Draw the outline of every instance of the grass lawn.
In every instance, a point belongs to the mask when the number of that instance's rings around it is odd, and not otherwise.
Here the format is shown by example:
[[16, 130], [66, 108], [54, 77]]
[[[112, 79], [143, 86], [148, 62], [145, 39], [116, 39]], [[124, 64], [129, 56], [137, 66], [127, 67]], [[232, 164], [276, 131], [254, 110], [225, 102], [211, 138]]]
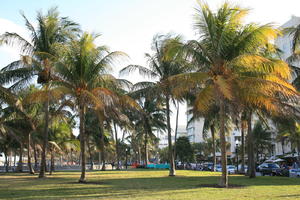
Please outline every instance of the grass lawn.
[[165, 200], [184, 199], [206, 200], [223, 199], [256, 199], [254, 200], [263, 199], [300, 199], [300, 179], [283, 177], [258, 177], [255, 179], [249, 179], [246, 177], [238, 175], [229, 176], [230, 184], [244, 185], [246, 187], [240, 188], [232, 188], [228, 189], [201, 187], [201, 184], [213, 184], [218, 182], [220, 173], [193, 171], [187, 171], [177, 170], [177, 177], [168, 177], [168, 171], [164, 170], [131, 170], [127, 171], [99, 171], [87, 172], [89, 184], [78, 184], [77, 181], [81, 172], [57, 172], [53, 175], [45, 179], [41, 180], [32, 175], [11, 173], [7, 174], [0, 173], [0, 199], [98, 199], [137, 199], [141, 200], [148, 199], [154, 200], [159, 199]]

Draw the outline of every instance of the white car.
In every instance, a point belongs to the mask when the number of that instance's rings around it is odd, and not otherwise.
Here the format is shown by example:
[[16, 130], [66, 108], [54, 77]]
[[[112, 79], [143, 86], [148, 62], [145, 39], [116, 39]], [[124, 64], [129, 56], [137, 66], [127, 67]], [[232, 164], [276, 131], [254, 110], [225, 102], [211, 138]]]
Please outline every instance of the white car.
[[[231, 165], [227, 165], [227, 172], [230, 174], [234, 174], [236, 169], [235, 166]], [[216, 171], [218, 172], [222, 172], [222, 166], [221, 165], [217, 165], [216, 167]]]
[[234, 174], [236, 170], [236, 167], [232, 165], [228, 165], [227, 168], [227, 172], [230, 174]]
[[290, 169], [289, 172], [289, 177], [300, 177], [300, 169]]

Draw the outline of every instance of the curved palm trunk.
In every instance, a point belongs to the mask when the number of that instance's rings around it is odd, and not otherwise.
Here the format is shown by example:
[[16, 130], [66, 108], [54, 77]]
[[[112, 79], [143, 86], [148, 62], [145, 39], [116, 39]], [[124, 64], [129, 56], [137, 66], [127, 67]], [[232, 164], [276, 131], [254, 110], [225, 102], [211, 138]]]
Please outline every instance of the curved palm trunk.
[[241, 173], [245, 173], [245, 133], [244, 131], [245, 129], [244, 124], [245, 126], [243, 119], [241, 119], [241, 161], [242, 159], [241, 168]]
[[167, 120], [167, 124], [168, 140], [168, 150], [170, 167], [169, 170], [169, 176], [174, 176], [176, 175], [175, 164], [174, 156], [173, 152], [172, 141], [171, 129], [170, 120], [170, 105], [169, 103], [170, 99], [168, 95], [166, 95], [166, 104]]
[[212, 136], [213, 153], [213, 162], [212, 171], [214, 171], [215, 173], [216, 169], [216, 147], [215, 134], [215, 130], [213, 125], [212, 124], [210, 128]]
[[23, 145], [21, 144], [19, 152], [19, 160], [18, 165], [16, 169], [16, 172], [23, 172], [23, 162], [22, 164], [23, 156]]
[[81, 175], [79, 181], [81, 183], [85, 183], [86, 181], [86, 144], [85, 127], [85, 110], [84, 101], [83, 103], [81, 98], [79, 104], [79, 108], [80, 126], [80, 140], [81, 158]]
[[[43, 143], [42, 147], [41, 162], [40, 170], [39, 174], [39, 178], [43, 178], [47, 176], [45, 175], [46, 167], [46, 158], [48, 143], [48, 138], [49, 120], [49, 99], [48, 97], [44, 105], [45, 115], [45, 124], [43, 132]], [[47, 89], [48, 91], [48, 88]]]
[[116, 157], [117, 159], [116, 170], [120, 170], [120, 164], [119, 166], [120, 161], [119, 154], [118, 137], [118, 135], [116, 125], [114, 121], [113, 123], [115, 135], [115, 139], [116, 145], [115, 143], [116, 147], [115, 145], [116, 151]]
[[255, 164], [254, 151], [254, 143], [253, 145], [254, 140], [252, 130], [252, 113], [250, 112], [247, 120], [248, 132], [247, 130], [248, 154], [248, 172], [249, 178], [255, 178], [256, 176]]
[[225, 129], [225, 108], [224, 101], [222, 98], [220, 101], [220, 133], [221, 149], [221, 153], [222, 171], [222, 176], [220, 182], [220, 186], [223, 187], [228, 187], [228, 182], [227, 165], [227, 161], [226, 146]]
[[30, 174], [34, 174], [34, 170], [32, 166], [31, 159], [31, 132], [29, 132], [28, 135], [28, 141], [27, 152], [28, 164], [29, 172]]

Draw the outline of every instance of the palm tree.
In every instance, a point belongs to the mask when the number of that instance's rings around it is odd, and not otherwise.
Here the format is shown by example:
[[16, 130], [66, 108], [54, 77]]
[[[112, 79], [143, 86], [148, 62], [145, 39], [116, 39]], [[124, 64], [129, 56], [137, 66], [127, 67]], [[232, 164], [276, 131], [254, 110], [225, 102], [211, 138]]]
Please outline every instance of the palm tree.
[[152, 47], [154, 53], [153, 55], [145, 54], [149, 64], [149, 68], [137, 65], [130, 65], [121, 70], [120, 73], [123, 74], [129, 73], [133, 71], [138, 70], [140, 74], [157, 80], [156, 82], [145, 81], [135, 84], [134, 88], [141, 91], [142, 90], [149, 95], [154, 95], [157, 97], [163, 97], [165, 102], [167, 122], [168, 145], [169, 151], [169, 164], [170, 162], [169, 176], [176, 176], [175, 165], [172, 140], [171, 129], [170, 117], [171, 113], [170, 107], [170, 103], [172, 99], [171, 86], [168, 80], [169, 77], [178, 74], [186, 72], [190, 69], [184, 65], [183, 59], [178, 52], [174, 46], [182, 40], [180, 36], [173, 37], [170, 35], [158, 35], [154, 37]]
[[291, 144], [292, 149], [297, 149], [299, 153], [300, 151], [300, 139], [299, 124], [298, 119], [297, 119], [293, 117], [284, 117], [286, 118], [280, 117], [272, 118], [278, 132], [276, 137], [276, 141], [281, 142], [283, 155], [285, 153], [284, 148], [285, 142], [290, 142]]
[[165, 131], [167, 127], [166, 128], [165, 119], [165, 111], [162, 107], [161, 102], [157, 99], [147, 97], [140, 99], [138, 99], [138, 102], [142, 109], [143, 110], [137, 114], [134, 123], [134, 125], [136, 129], [137, 134], [137, 138], [143, 136], [144, 142], [144, 150], [145, 156], [144, 163], [146, 167], [149, 160], [149, 151], [148, 147], [149, 141], [153, 141], [156, 137], [154, 134], [155, 131]]
[[[290, 74], [288, 66], [282, 61], [272, 58], [267, 58], [262, 54], [270, 45], [270, 40], [277, 36], [278, 31], [269, 24], [264, 25], [250, 24], [243, 25], [242, 20], [249, 11], [236, 6], [232, 6], [225, 2], [215, 13], [205, 4], [201, 4], [195, 16], [195, 28], [199, 35], [199, 40], [188, 41], [183, 48], [189, 56], [189, 60], [195, 67], [195, 72], [171, 77], [170, 81], [175, 86], [174, 93], [178, 96], [185, 94], [189, 91], [196, 91], [195, 109], [205, 113], [213, 106], [217, 105], [219, 109], [222, 170], [222, 177], [220, 181], [220, 186], [224, 187], [228, 186], [226, 146], [225, 129], [225, 119], [226, 113], [229, 113], [230, 106], [238, 105], [242, 102], [250, 102], [254, 105], [270, 109], [275, 107], [279, 100], [275, 98], [276, 94], [282, 94], [283, 97], [289, 97], [296, 94], [295, 89], [286, 81]], [[251, 126], [247, 128], [251, 131]], [[260, 94], [258, 97], [258, 90]]]
[[[74, 38], [79, 31], [78, 25], [65, 17], [60, 17], [57, 8], [50, 8], [45, 16], [39, 11], [37, 15], [37, 27], [35, 28], [22, 12], [22, 16], [25, 21], [25, 25], [30, 34], [30, 41], [28, 41], [17, 33], [13, 33], [7, 32], [1, 36], [0, 41], [7, 44], [14, 45], [16, 44], [20, 47], [22, 55], [20, 60], [13, 62], [1, 70], [1, 84], [8, 83], [14, 83], [10, 88], [17, 89], [27, 84], [34, 76], [38, 76], [37, 82], [45, 86], [45, 92], [49, 89], [52, 78], [53, 64], [59, 54], [57, 54], [57, 47], [69, 40], [70, 38]], [[43, 146], [41, 165], [39, 176], [41, 178], [45, 177], [46, 158], [46, 154], [48, 139], [49, 104], [49, 100], [44, 103], [45, 117], [45, 125], [43, 133], [44, 136], [42, 148]]]
[[81, 176], [78, 182], [86, 182], [86, 136], [85, 119], [86, 109], [89, 107], [94, 108], [99, 114], [99, 121], [101, 133], [104, 133], [104, 126], [105, 114], [104, 110], [107, 105], [113, 105], [114, 92], [109, 89], [113, 82], [111, 76], [107, 76], [106, 73], [112, 63], [116, 58], [116, 56], [124, 55], [124, 53], [118, 52], [111, 52], [110, 54], [105, 46], [101, 46], [97, 47], [94, 43], [95, 39], [99, 36], [85, 33], [77, 40], [71, 41], [64, 49], [62, 59], [57, 64], [56, 69], [57, 75], [56, 80], [54, 83], [58, 85], [57, 90], [62, 91], [68, 96], [72, 97], [77, 107], [77, 111], [79, 115], [80, 124], [79, 128], [80, 136], [81, 158]]
[[259, 162], [261, 157], [259, 157], [259, 155], [268, 154], [270, 151], [272, 147], [271, 133], [268, 129], [264, 124], [260, 122], [256, 122], [256, 123], [253, 128], [254, 141], [256, 157], [257, 162]]

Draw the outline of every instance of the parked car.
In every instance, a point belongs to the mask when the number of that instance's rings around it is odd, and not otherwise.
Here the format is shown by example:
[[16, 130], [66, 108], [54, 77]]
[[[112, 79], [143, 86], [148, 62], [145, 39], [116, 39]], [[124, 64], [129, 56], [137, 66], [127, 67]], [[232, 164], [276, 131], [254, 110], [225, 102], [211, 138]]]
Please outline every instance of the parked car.
[[204, 163], [203, 166], [202, 170], [205, 171], [211, 171], [212, 169], [213, 163]]
[[278, 164], [272, 163], [264, 163], [258, 166], [259, 172], [261, 172], [262, 176], [267, 175], [275, 176], [278, 175], [282, 175], [282, 170]]
[[[244, 168], [245, 173], [247, 173], [248, 169], [248, 167], [249, 166], [245, 165]], [[238, 167], [239, 171], [240, 173], [241, 171], [242, 167], [241, 163]]]
[[217, 172], [221, 172], [222, 170], [222, 166], [218, 164], [217, 166], [216, 164], [216, 170]]
[[228, 165], [227, 168], [227, 172], [230, 174], [234, 174], [236, 170], [236, 167], [233, 165]]
[[[231, 165], [227, 165], [227, 172], [230, 174], [234, 174], [236, 169], [235, 166]], [[216, 171], [218, 172], [222, 172], [222, 166], [221, 165], [217, 165], [216, 167]]]
[[289, 172], [289, 177], [296, 177], [300, 178], [300, 168], [298, 169], [290, 169]]

